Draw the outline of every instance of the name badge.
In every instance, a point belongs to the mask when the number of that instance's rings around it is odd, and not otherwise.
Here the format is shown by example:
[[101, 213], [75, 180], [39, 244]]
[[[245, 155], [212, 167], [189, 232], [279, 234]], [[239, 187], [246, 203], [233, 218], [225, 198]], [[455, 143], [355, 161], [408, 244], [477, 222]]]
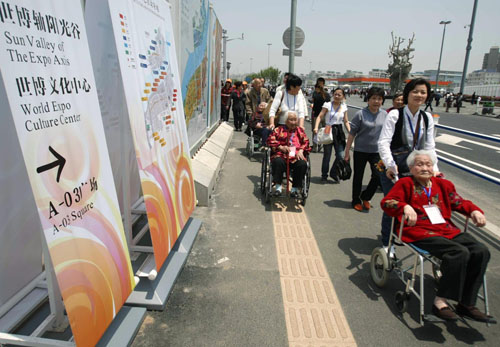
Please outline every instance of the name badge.
[[290, 147], [289, 156], [291, 158], [295, 158], [296, 154], [296, 148], [297, 147], [294, 146]]
[[437, 205], [431, 204], [433, 205], [427, 205], [423, 206], [426, 213], [428, 217], [432, 224], [441, 224], [446, 223]]

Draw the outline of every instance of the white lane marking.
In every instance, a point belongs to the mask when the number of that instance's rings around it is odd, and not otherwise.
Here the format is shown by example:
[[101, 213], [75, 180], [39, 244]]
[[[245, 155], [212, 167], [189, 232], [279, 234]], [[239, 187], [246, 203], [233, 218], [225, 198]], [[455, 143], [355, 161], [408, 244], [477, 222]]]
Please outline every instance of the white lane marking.
[[489, 232], [493, 234], [500, 239], [500, 227], [499, 227], [494, 224], [487, 222], [486, 226], [484, 228], [488, 230]]
[[[469, 148], [457, 145], [457, 143], [462, 142], [466, 142], [480, 146], [491, 149], [499, 153], [500, 153], [500, 147], [487, 144], [479, 142], [472, 140], [461, 138], [453, 135], [445, 134], [440, 134], [436, 139], [437, 142], [441, 142], [446, 144], [450, 144], [456, 146], [469, 149]], [[438, 140], [442, 137], [443, 137], [443, 141]], [[448, 142], [443, 142], [446, 141]]]
[[463, 146], [457, 144], [463, 140], [463, 139], [456, 136], [451, 135], [447, 134], [441, 134], [436, 137], [435, 142], [443, 143], [444, 144], [451, 145], [455, 147], [463, 148], [464, 149], [471, 150], [470, 148]]
[[500, 170], [497, 170], [493, 168], [480, 164], [475, 162], [456, 155], [437, 149], [435, 151], [457, 159], [464, 162], [469, 163], [475, 166], [480, 167], [482, 168], [498, 174], [500, 174]]

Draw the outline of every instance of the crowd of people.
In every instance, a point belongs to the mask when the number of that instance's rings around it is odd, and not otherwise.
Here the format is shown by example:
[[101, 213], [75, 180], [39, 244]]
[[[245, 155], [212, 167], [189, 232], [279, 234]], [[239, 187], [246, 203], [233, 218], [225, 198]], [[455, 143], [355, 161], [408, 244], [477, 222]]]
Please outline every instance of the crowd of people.
[[[392, 217], [397, 217], [399, 223], [407, 223], [404, 229], [404, 240], [415, 244], [442, 260], [443, 275], [431, 310], [435, 315], [446, 320], [457, 320], [457, 314], [485, 322], [491, 319], [475, 307], [476, 297], [490, 256], [488, 249], [469, 234], [462, 234], [451, 220], [451, 211], [457, 211], [471, 217], [478, 227], [485, 225], [486, 220], [482, 210], [471, 202], [460, 197], [452, 183], [444, 178], [438, 168], [434, 137], [434, 123], [432, 115], [421, 108], [434, 99], [438, 106], [439, 100], [432, 93], [429, 82], [420, 78], [409, 81], [402, 92], [395, 92], [392, 98], [393, 106], [386, 110], [382, 109], [386, 95], [385, 89], [374, 87], [362, 92], [368, 106], [356, 112], [349, 120], [345, 91], [341, 88], [334, 89], [330, 95], [325, 88], [325, 79], [318, 78], [308, 106], [302, 87], [302, 81], [297, 75], [286, 73], [282, 84], [272, 94], [264, 86], [264, 81], [258, 78], [253, 80], [249, 89], [244, 83], [227, 80], [222, 92], [222, 120], [228, 121], [231, 104], [233, 113], [235, 131], [241, 131], [244, 123], [260, 138], [262, 147], [271, 151], [272, 182], [275, 196], [283, 195], [282, 181], [285, 170], [289, 167], [292, 180], [291, 197], [299, 196], [307, 166], [307, 158], [310, 153], [323, 150], [321, 169], [321, 182], [327, 182], [329, 175], [335, 182], [339, 182], [335, 162], [350, 166], [352, 148], [353, 170], [351, 205], [358, 212], [369, 212], [372, 207], [371, 200], [379, 187], [383, 190], [381, 232], [382, 245], [386, 252], [392, 256], [394, 250], [388, 248]], [[311, 140], [306, 134], [304, 123], [309, 114], [309, 107], [311, 112], [312, 134]], [[363, 189], [363, 177], [367, 163], [372, 171], [368, 185]], [[454, 300], [458, 302], [454, 312], [446, 300]], [[444, 100], [447, 104], [454, 98], [447, 95]], [[459, 95], [456, 99], [458, 112], [461, 100]], [[334, 165], [330, 165], [333, 150], [335, 154]]]

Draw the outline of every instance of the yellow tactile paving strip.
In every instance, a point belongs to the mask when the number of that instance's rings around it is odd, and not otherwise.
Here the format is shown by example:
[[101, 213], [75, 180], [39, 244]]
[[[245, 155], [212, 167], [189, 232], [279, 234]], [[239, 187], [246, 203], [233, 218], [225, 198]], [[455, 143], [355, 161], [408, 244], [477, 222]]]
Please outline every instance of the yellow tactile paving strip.
[[357, 346], [355, 342], [320, 253], [317, 243], [304, 210], [298, 205], [288, 205], [276, 203], [272, 211], [277, 254], [289, 344], [294, 347], [305, 346]]

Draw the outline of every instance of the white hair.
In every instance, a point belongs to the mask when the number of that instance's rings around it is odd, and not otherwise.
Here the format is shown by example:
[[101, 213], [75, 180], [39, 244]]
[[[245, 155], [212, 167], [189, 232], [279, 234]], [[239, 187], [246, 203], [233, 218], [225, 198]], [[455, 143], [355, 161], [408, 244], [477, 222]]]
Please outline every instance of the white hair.
[[296, 116], [298, 119], [298, 115], [297, 112], [293, 111], [288, 111], [287, 114], [287, 120], [288, 118], [291, 114], [292, 114]]
[[407, 163], [408, 167], [413, 167], [414, 165], [416, 156], [423, 155], [424, 155], [428, 156], [434, 166], [437, 162], [437, 158], [435, 152], [430, 150], [415, 150], [411, 152], [407, 158]]

